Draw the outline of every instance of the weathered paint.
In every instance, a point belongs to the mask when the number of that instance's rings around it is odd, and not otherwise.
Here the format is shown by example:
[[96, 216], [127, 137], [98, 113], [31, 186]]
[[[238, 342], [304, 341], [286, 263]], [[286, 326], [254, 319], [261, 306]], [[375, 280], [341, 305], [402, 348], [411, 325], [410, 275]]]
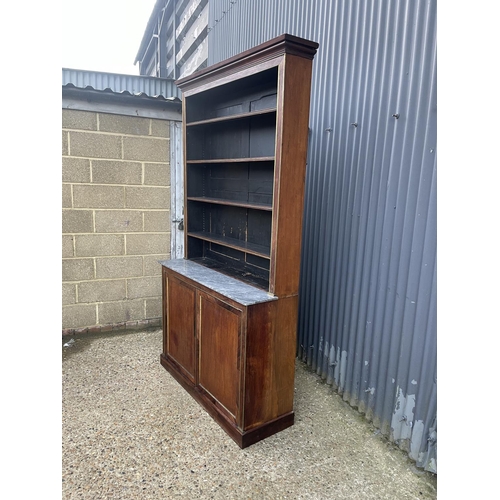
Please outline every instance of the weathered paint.
[[413, 460], [417, 461], [419, 458], [420, 445], [424, 437], [425, 428], [423, 420], [418, 420], [414, 422], [412, 431], [410, 447], [409, 455]]
[[179, 226], [183, 220], [184, 190], [182, 144], [182, 127], [181, 123], [174, 123], [172, 122], [170, 126], [170, 161], [171, 183], [171, 259], [184, 258], [184, 234], [183, 225]]
[[398, 385], [396, 393], [396, 402], [392, 418], [391, 424], [392, 438], [396, 441], [404, 439], [406, 440], [411, 438], [414, 415], [415, 401], [415, 394], [405, 396], [401, 388]]
[[136, 59], [139, 65], [141, 75], [160, 76], [176, 80], [206, 66], [208, 54], [207, 47], [207, 31], [209, 4], [208, 0], [158, 0], [155, 5], [144, 34]]

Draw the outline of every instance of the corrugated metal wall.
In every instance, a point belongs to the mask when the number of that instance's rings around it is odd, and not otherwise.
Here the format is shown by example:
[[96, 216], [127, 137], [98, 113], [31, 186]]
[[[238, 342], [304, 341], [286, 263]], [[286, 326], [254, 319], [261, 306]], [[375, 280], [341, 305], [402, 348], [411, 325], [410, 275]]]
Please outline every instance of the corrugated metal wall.
[[208, 0], [157, 0], [144, 34], [140, 49], [136, 57], [141, 75], [149, 75], [177, 79], [188, 75], [207, 66], [208, 53], [207, 36], [208, 12]]
[[208, 29], [209, 45], [209, 66], [285, 32], [317, 41], [320, 45], [314, 61], [300, 297], [298, 355], [386, 435], [409, 453], [419, 466], [435, 473], [437, 444], [436, 393], [436, 0], [302, 0], [210, 0]]
[[207, 40], [208, 6], [208, 0], [178, 0], [175, 1], [178, 20], [176, 24], [175, 36], [177, 41], [177, 48], [175, 56], [175, 60], [178, 70], [177, 78], [182, 78], [196, 71], [206, 67], [208, 55]]

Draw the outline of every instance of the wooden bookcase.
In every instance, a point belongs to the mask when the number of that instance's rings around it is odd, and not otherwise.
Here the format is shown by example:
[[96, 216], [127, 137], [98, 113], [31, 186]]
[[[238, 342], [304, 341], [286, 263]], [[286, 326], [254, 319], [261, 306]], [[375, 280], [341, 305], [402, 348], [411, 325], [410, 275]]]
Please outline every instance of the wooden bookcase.
[[219, 423], [242, 448], [293, 424], [294, 369], [303, 206], [312, 62], [318, 43], [286, 34], [176, 82], [183, 92], [183, 125], [185, 172], [185, 199], [184, 218], [186, 259], [163, 261], [163, 305], [164, 341], [161, 363]]

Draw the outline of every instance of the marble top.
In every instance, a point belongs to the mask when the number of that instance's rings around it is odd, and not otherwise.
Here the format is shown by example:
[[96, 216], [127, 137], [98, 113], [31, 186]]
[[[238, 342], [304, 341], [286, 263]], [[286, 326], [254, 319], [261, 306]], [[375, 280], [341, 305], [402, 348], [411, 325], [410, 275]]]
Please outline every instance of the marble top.
[[209, 268], [192, 261], [184, 259], [167, 260], [159, 261], [160, 264], [190, 279], [199, 283], [207, 288], [227, 297], [245, 306], [275, 300], [278, 298], [265, 291]]

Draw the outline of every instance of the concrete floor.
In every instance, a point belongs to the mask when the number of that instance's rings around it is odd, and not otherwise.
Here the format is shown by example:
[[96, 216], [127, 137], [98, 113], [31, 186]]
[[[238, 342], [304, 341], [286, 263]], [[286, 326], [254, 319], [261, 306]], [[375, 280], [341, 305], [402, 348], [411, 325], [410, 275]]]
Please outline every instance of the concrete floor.
[[[370, 424], [301, 363], [297, 360], [295, 410], [295, 425], [242, 451], [211, 418], [160, 365], [161, 330], [76, 337], [69, 347], [63, 347], [63, 388], [62, 499], [160, 499], [180, 497], [210, 499], [436, 499], [437, 476], [417, 469], [407, 455], [378, 434]], [[63, 344], [71, 339], [65, 336]]]

